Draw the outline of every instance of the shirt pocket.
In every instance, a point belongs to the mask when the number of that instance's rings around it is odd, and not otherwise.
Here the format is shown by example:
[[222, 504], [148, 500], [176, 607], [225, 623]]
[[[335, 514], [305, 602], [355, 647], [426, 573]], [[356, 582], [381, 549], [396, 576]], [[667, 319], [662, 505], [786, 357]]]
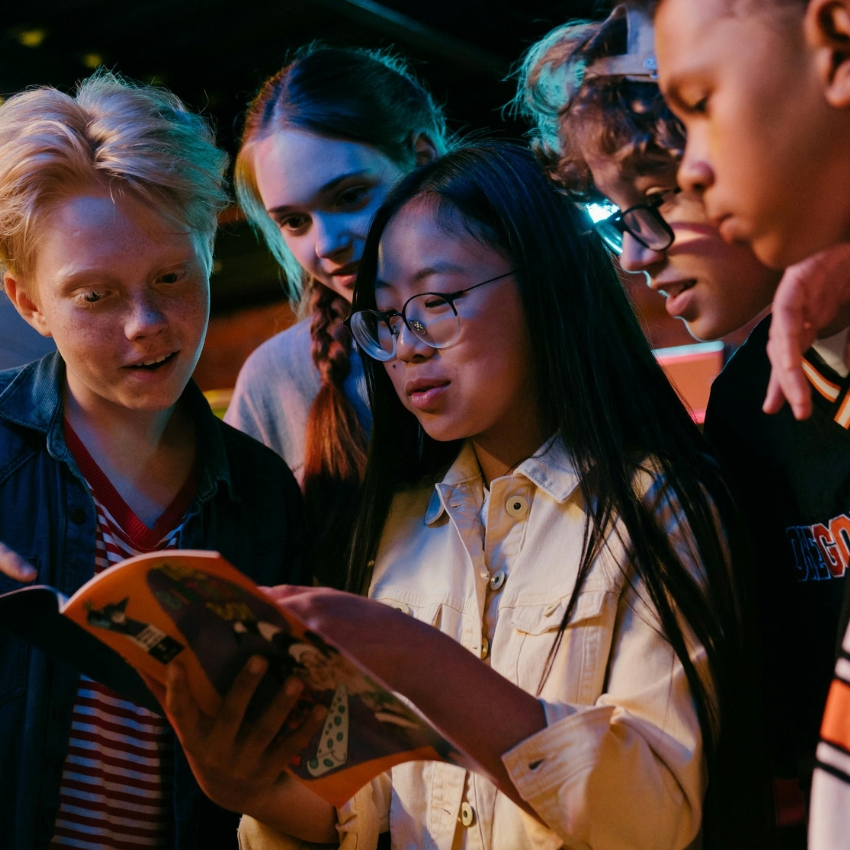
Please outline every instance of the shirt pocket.
[[376, 601], [398, 610], [432, 626], [439, 628], [441, 620], [442, 604], [430, 602], [423, 604], [403, 594], [384, 593], [379, 596], [374, 597]]
[[616, 615], [615, 595], [607, 591], [587, 590], [579, 593], [550, 669], [544, 681], [548, 660], [570, 600], [570, 595], [543, 602], [517, 605], [510, 614], [511, 633], [509, 638], [514, 644], [514, 675], [516, 683], [525, 690], [536, 694], [543, 684], [540, 694], [541, 698], [579, 704], [592, 704], [601, 693]]

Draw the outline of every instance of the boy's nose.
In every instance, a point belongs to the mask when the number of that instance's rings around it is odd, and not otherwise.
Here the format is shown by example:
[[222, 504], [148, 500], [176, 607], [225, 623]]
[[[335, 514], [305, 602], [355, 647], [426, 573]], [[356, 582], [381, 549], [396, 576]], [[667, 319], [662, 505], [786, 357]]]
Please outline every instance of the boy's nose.
[[713, 185], [714, 181], [713, 169], [707, 160], [699, 155], [690, 154], [686, 148], [685, 155], [680, 165], [677, 176], [677, 182], [683, 192], [691, 192], [697, 195], [701, 195]]
[[164, 329], [168, 323], [165, 313], [154, 299], [137, 301], [130, 310], [125, 324], [125, 334], [130, 339], [152, 335]]
[[644, 246], [627, 232], [623, 236], [623, 249], [618, 261], [624, 270], [631, 273], [645, 272], [665, 259], [666, 251], [658, 251]]

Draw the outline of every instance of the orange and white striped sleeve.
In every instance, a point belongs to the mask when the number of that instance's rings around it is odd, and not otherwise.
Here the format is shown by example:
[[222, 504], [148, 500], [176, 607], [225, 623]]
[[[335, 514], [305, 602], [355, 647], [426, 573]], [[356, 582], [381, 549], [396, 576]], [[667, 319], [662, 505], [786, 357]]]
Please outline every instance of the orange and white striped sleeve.
[[831, 850], [847, 846], [850, 841], [850, 627], [843, 640], [826, 706], [817, 753], [817, 762], [813, 778], [809, 825], [809, 850]]

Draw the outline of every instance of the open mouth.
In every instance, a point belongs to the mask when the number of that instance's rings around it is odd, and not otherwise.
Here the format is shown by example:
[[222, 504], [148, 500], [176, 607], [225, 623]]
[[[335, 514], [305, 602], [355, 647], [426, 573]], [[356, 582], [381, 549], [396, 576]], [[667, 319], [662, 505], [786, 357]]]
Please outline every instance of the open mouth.
[[156, 371], [171, 361], [179, 353], [175, 351], [152, 360], [144, 361], [129, 366], [126, 368], [136, 369], [140, 369], [148, 371]]
[[671, 299], [675, 298], [682, 293], [692, 288], [696, 285], [696, 280], [687, 280], [658, 289], [667, 299]]

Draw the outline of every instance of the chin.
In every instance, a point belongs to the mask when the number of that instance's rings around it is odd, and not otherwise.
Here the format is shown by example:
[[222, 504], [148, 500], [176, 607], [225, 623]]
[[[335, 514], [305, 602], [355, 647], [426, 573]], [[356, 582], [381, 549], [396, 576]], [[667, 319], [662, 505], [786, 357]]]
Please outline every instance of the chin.
[[793, 234], [788, 238], [784, 238], [782, 234], [775, 231], [771, 231], [752, 238], [749, 245], [759, 261], [770, 268], [781, 271], [830, 246], [822, 242], [800, 239], [798, 234]]
[[469, 430], [458, 426], [457, 423], [435, 421], [435, 418], [425, 417], [417, 417], [422, 428], [429, 438], [439, 442], [448, 442], [465, 439], [471, 436]]
[[689, 333], [698, 342], [710, 342], [715, 341], [737, 330], [738, 325], [730, 326], [728, 322], [719, 322], [709, 317], [700, 316], [691, 320], [683, 319]]

